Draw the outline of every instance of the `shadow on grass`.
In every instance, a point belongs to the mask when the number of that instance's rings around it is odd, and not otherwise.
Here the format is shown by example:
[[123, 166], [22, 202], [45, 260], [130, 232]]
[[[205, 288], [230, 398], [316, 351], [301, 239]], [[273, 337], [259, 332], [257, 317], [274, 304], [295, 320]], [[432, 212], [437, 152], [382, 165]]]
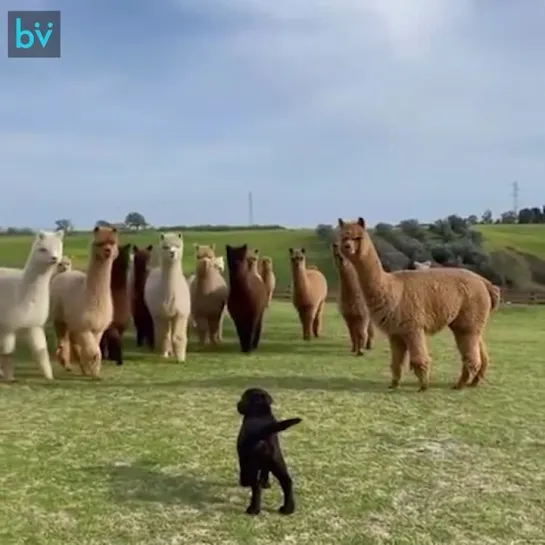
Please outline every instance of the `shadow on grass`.
[[148, 460], [141, 460], [131, 464], [112, 464], [104, 466], [86, 468], [89, 473], [102, 477], [106, 476], [109, 482], [111, 498], [115, 503], [136, 502], [153, 502], [167, 505], [178, 504], [184, 504], [200, 509], [213, 507], [223, 511], [236, 511], [237, 507], [228, 503], [227, 496], [228, 483], [214, 482], [191, 475], [170, 475], [161, 471], [158, 463]]

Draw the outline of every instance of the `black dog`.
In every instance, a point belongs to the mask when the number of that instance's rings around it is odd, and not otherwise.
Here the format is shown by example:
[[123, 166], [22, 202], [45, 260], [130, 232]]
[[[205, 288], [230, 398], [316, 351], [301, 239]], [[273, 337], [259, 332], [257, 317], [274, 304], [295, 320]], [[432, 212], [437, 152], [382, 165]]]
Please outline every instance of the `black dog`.
[[293, 514], [295, 507], [292, 485], [292, 481], [282, 454], [277, 433], [301, 422], [300, 418], [277, 421], [271, 411], [272, 398], [265, 390], [257, 388], [250, 388], [245, 391], [237, 405], [237, 411], [244, 416], [237, 440], [237, 447], [240, 469], [240, 477], [239, 482], [242, 487], [251, 487], [252, 491], [251, 501], [246, 512], [253, 515], [259, 514], [261, 506], [261, 488], [270, 488], [269, 477], [270, 472], [278, 479], [284, 495], [284, 502], [278, 511], [282, 514]]

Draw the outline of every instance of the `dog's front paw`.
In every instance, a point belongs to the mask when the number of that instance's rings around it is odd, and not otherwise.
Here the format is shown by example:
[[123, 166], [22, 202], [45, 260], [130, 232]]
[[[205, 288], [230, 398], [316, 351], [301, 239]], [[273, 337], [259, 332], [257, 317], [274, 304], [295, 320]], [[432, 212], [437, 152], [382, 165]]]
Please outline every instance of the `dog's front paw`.
[[246, 509], [246, 513], [250, 515], [258, 515], [260, 512], [260, 508], [257, 506], [251, 505]]
[[269, 489], [271, 487], [270, 480], [266, 480], [260, 483], [261, 488], [265, 489]]
[[288, 503], [281, 506], [278, 511], [280, 514], [287, 515], [293, 514], [295, 510], [295, 504], [291, 502], [292, 503]]

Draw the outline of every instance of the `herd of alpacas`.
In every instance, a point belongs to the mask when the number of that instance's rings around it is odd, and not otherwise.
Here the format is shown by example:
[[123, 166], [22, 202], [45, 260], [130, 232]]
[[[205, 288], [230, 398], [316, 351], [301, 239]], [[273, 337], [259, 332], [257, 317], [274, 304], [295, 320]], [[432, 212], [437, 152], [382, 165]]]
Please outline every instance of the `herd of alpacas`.
[[[73, 270], [70, 259], [63, 255], [63, 232], [40, 231], [36, 236], [24, 268], [0, 268], [0, 372], [6, 382], [15, 381], [12, 358], [18, 332], [26, 331], [30, 347], [46, 379], [53, 377], [44, 327], [51, 320], [56, 338], [56, 360], [68, 371], [76, 361], [83, 375], [99, 379], [103, 358], [123, 364], [123, 336], [132, 316], [138, 346], [146, 345], [166, 358], [174, 357], [179, 363], [186, 360], [188, 331], [194, 330], [201, 344], [222, 342], [223, 321], [226, 310], [234, 323], [242, 352], [248, 353], [257, 349], [260, 341], [263, 319], [275, 289], [275, 277], [272, 260], [245, 246], [225, 246], [225, 258], [218, 256], [214, 245], [195, 245], [195, 272], [187, 278], [182, 271], [183, 237], [177, 233], [160, 233], [157, 250], [159, 265], [152, 267], [153, 244], [143, 249], [130, 244], [120, 245], [115, 227], [96, 226], [93, 232], [86, 272]], [[426, 339], [448, 326], [453, 333], [462, 362], [461, 374], [454, 387], [476, 386], [483, 378], [490, 362], [483, 335], [490, 314], [500, 303], [500, 290], [486, 279], [464, 268], [434, 268], [428, 263], [417, 263], [416, 270], [385, 272], [362, 217], [354, 222], [338, 221], [337, 240], [332, 246], [332, 254], [339, 278], [338, 307], [348, 329], [352, 352], [359, 355], [372, 348], [375, 326], [388, 337], [391, 356], [391, 388], [397, 389], [404, 369], [410, 368], [416, 374], [421, 392], [428, 388], [431, 361]], [[307, 264], [305, 248], [289, 248], [292, 280], [292, 301], [300, 320], [304, 340], [320, 336], [328, 288], [325, 276], [317, 267]], [[226, 268], [229, 282], [222, 276]]]

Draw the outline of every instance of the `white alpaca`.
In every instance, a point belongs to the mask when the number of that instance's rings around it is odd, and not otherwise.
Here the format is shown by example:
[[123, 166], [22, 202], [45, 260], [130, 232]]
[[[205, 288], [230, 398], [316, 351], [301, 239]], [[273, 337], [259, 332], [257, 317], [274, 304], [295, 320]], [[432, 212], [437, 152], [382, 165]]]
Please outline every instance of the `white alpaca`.
[[62, 258], [64, 231], [52, 232], [40, 231], [36, 236], [24, 268], [20, 269], [1, 268], [0, 273], [0, 370], [5, 380], [10, 382], [14, 380], [13, 367], [11, 356], [15, 350], [17, 333], [22, 330], [26, 330], [30, 347], [46, 379], [52, 380], [53, 376], [44, 329], [49, 313], [50, 305], [50, 284], [51, 278]]
[[427, 270], [431, 268], [432, 264], [432, 262], [428, 260], [429, 261], [422, 262], [414, 261], [414, 264], [415, 270]]
[[72, 270], [72, 260], [67, 256], [63, 256], [60, 261], [57, 265], [53, 273], [52, 278], [59, 274], [63, 273], [64, 272], [68, 272]]
[[144, 292], [144, 299], [154, 322], [156, 344], [162, 352], [163, 357], [169, 357], [172, 350], [178, 362], [184, 362], [186, 358], [187, 342], [187, 329], [191, 308], [189, 287], [182, 270], [183, 245], [182, 234], [166, 233], [160, 235], [160, 247], [159, 251], [160, 265], [151, 270], [146, 281]]

